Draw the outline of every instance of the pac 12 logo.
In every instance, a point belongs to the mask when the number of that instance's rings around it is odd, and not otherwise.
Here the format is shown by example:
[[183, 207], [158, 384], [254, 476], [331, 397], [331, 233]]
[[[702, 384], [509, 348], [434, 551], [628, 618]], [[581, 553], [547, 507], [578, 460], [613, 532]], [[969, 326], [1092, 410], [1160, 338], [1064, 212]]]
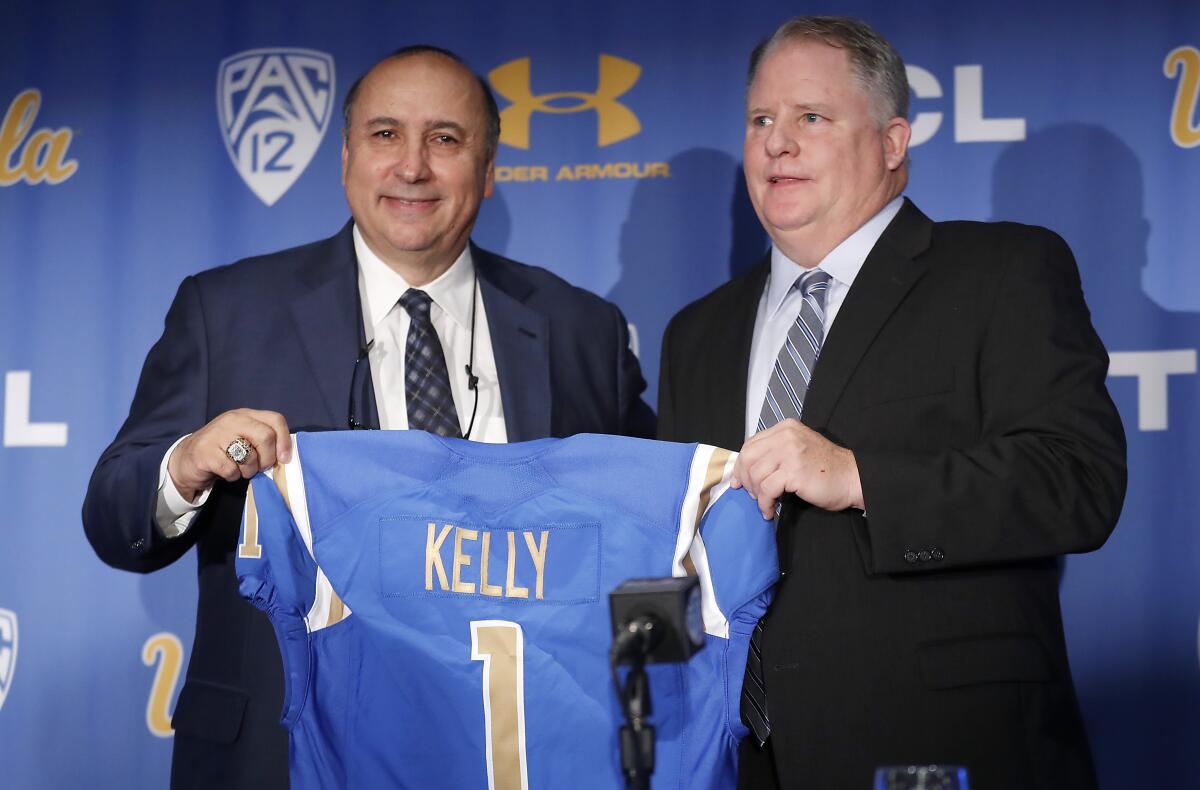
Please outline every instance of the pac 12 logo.
[[331, 55], [308, 49], [260, 48], [239, 53], [223, 60], [219, 66], [217, 84], [218, 115], [226, 148], [235, 167], [247, 185], [266, 205], [271, 206], [294, 184], [310, 162], [326, 132], [332, 112], [335, 83], [334, 61]]
[[6, 609], [0, 609], [0, 708], [2, 708], [12, 685], [17, 656], [18, 639], [17, 618], [15, 613]]

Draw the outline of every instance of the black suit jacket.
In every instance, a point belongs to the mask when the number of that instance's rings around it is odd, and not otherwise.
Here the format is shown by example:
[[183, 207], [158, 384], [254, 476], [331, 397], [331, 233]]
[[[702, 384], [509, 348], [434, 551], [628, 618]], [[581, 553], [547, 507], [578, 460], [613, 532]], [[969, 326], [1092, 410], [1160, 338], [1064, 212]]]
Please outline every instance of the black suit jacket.
[[[230, 408], [247, 407], [282, 412], [293, 431], [347, 427], [352, 372], [361, 342], [361, 321], [351, 223], [333, 238], [185, 278], [166, 318], [164, 333], [147, 357], [128, 419], [95, 467], [83, 509], [84, 530], [100, 558], [118, 568], [146, 573], [165, 566], [196, 546], [199, 571], [199, 602], [193, 651], [173, 719], [175, 734], [172, 787], [281, 788], [287, 787], [287, 735], [279, 723], [283, 677], [276, 640], [266, 616], [239, 597], [233, 561], [246, 485], [218, 485], [183, 537], [165, 539], [153, 523], [160, 462], [172, 442]], [[497, 366], [508, 437], [511, 442], [586, 432], [652, 436], [654, 416], [639, 396], [646, 385], [629, 347], [626, 322], [615, 306], [548, 273], [472, 248]]]
[[[775, 766], [784, 787], [866, 788], [876, 766], [937, 761], [968, 766], [973, 789], [1092, 787], [1096, 782], [1069, 671], [1057, 591], [1059, 555], [1099, 548], [1116, 523], [1125, 488], [1125, 436], [1105, 386], [1107, 355], [1091, 325], [1072, 254], [1060, 237], [1044, 229], [1005, 223], [932, 222], [907, 200], [866, 259], [823, 346], [803, 411], [803, 422], [856, 454], [867, 511], [826, 512], [790, 497], [777, 526], [781, 565], [786, 572], [766, 621], [763, 649]], [[769, 261], [679, 312], [665, 333], [659, 395], [660, 438], [741, 447], [751, 337]]]

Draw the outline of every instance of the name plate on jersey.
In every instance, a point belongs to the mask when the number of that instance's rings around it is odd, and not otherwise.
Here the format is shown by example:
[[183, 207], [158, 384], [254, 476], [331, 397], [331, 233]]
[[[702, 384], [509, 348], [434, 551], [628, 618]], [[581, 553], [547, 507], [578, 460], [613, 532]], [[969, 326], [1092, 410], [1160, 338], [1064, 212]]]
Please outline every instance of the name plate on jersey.
[[598, 522], [506, 525], [485, 525], [418, 516], [397, 516], [380, 518], [380, 553], [382, 593], [388, 597], [438, 596], [466, 596], [522, 604], [578, 604], [596, 600], [600, 594], [600, 526]]

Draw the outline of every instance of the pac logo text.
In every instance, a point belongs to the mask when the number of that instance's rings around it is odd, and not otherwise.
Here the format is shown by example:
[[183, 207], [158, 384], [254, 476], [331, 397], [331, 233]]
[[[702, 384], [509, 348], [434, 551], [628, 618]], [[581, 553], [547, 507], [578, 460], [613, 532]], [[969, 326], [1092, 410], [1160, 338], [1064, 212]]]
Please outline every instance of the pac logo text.
[[220, 126], [227, 151], [236, 169], [247, 185], [266, 205], [271, 206], [292, 186], [309, 164], [327, 129], [332, 112], [335, 84], [334, 61], [331, 55], [313, 50], [264, 48], [246, 51], [224, 59], [218, 68], [217, 99]]

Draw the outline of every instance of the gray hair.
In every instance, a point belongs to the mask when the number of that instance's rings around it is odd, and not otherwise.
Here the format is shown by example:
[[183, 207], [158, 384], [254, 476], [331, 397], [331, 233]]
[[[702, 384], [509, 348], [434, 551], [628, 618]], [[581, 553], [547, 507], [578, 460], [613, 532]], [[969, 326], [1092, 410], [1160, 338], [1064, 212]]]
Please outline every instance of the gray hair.
[[758, 45], [751, 54], [747, 84], [747, 91], [752, 84], [762, 60], [781, 43], [811, 40], [816, 40], [834, 47], [846, 50], [854, 75], [869, 95], [877, 122], [882, 125], [894, 117], [907, 118], [910, 92], [904, 63], [894, 48], [877, 32], [866, 23], [854, 18], [833, 16], [799, 16], [784, 22], [771, 37]]

